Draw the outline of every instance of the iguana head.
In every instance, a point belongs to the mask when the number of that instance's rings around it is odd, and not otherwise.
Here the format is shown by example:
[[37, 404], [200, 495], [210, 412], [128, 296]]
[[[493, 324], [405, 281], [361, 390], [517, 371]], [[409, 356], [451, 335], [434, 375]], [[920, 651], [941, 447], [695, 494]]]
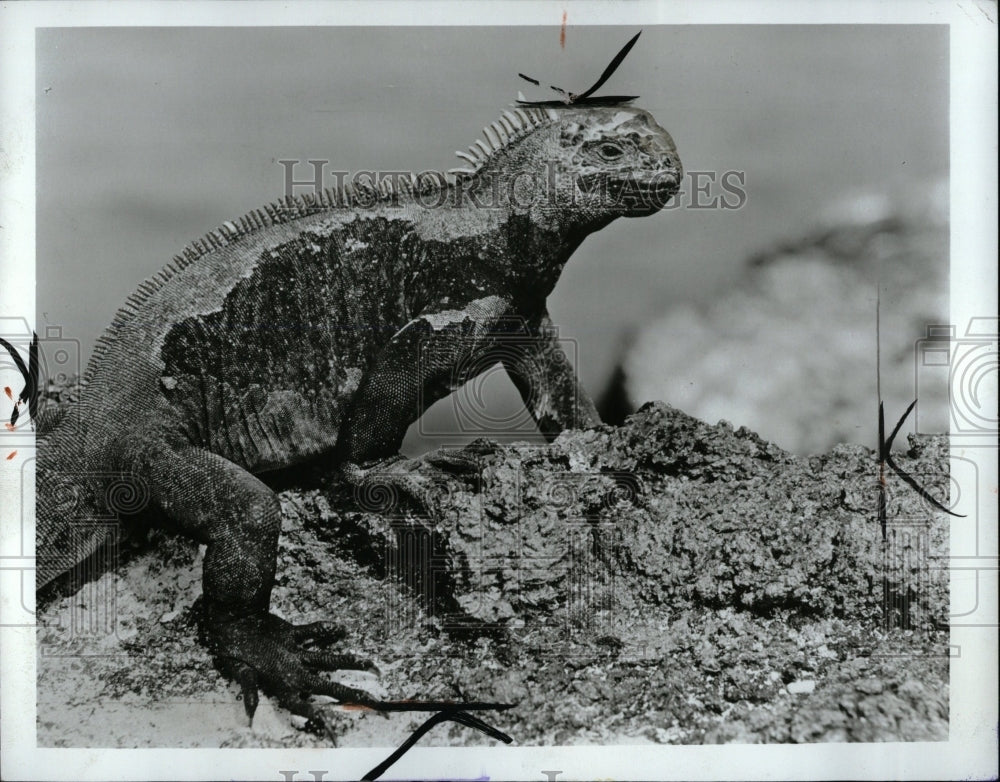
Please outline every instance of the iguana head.
[[471, 177], [470, 186], [480, 192], [493, 191], [495, 198], [479, 202], [504, 203], [516, 212], [531, 212], [534, 224], [573, 229], [574, 233], [595, 231], [617, 217], [648, 215], [660, 210], [678, 189], [683, 170], [671, 136], [644, 110], [621, 105], [610, 106], [568, 105], [505, 112], [503, 118], [484, 129], [486, 142], [478, 141], [468, 151], [456, 153], [472, 164], [472, 168], [456, 169], [451, 173]]
[[619, 216], [635, 217], [652, 214], [661, 209], [678, 190], [682, 174], [681, 163], [670, 134], [645, 110], [623, 106], [599, 107], [586, 106], [548, 109], [556, 118], [557, 140], [556, 155], [548, 164], [556, 169], [558, 198], [572, 197], [583, 216], [591, 216], [600, 222]]

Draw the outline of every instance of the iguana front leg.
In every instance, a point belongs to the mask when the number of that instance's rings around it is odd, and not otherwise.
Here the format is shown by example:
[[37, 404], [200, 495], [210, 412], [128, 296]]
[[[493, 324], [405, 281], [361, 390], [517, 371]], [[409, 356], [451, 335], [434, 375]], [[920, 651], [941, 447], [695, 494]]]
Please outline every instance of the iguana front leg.
[[433, 487], [424, 471], [417, 470], [425, 461], [452, 474], [472, 471], [476, 467], [472, 461], [454, 453], [448, 459], [430, 455], [422, 460], [404, 459], [397, 453], [408, 428], [427, 408], [453, 391], [469, 379], [466, 371], [468, 367], [486, 368], [480, 357], [490, 354], [502, 335], [503, 323], [511, 311], [510, 301], [505, 296], [484, 294], [458, 309], [450, 309], [443, 306], [427, 308], [394, 335], [362, 382], [341, 431], [338, 456], [341, 471], [347, 480], [367, 492], [373, 485], [392, 488], [413, 498], [426, 509], [433, 507]]
[[543, 310], [540, 314], [524, 323], [524, 338], [510, 338], [506, 343], [497, 346], [499, 357], [543, 436], [550, 442], [564, 430], [590, 428], [601, 424], [601, 419], [591, 398], [579, 381], [557, 337], [557, 331], [547, 312]]

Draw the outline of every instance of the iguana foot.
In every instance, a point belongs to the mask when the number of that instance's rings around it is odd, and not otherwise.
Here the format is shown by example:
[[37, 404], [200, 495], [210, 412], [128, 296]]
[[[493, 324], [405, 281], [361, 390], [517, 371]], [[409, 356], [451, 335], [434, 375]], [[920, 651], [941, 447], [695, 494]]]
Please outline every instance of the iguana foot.
[[474, 475], [478, 476], [482, 469], [482, 458], [496, 452], [499, 447], [496, 442], [483, 438], [479, 438], [461, 448], [439, 448], [425, 454], [419, 458], [428, 464], [444, 472], [456, 475]]
[[317, 672], [325, 670], [365, 670], [378, 672], [374, 664], [368, 660], [349, 654], [331, 652], [321, 647], [344, 637], [344, 631], [332, 623], [318, 622], [302, 625], [294, 625], [271, 614], [234, 615], [224, 610], [205, 607], [200, 624], [200, 634], [220, 670], [240, 685], [246, 713], [251, 723], [259, 701], [259, 688], [273, 695], [283, 707], [307, 719], [307, 727], [322, 729], [334, 740], [320, 707], [309, 700], [312, 696], [325, 696], [341, 702], [376, 709], [379, 704], [369, 693], [325, 679]]
[[489, 441], [478, 440], [462, 449], [439, 448], [416, 458], [410, 458], [400, 455], [376, 462], [361, 464], [348, 462], [341, 465], [341, 471], [346, 480], [354, 486], [358, 503], [363, 509], [385, 514], [398, 509], [406, 499], [425, 512], [433, 514], [443, 494], [450, 492], [456, 481], [469, 485], [475, 485], [481, 472], [481, 457], [493, 452], [497, 446]]

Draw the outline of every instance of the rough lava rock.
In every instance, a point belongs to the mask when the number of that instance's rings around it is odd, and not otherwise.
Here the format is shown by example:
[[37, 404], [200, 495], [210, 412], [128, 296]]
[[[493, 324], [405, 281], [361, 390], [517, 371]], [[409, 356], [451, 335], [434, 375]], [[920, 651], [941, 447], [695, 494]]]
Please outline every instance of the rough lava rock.
[[[284, 522], [274, 609], [292, 622], [331, 618], [346, 626], [348, 650], [378, 659], [383, 674], [351, 680], [382, 697], [474, 699], [517, 703], [515, 709], [486, 718], [521, 744], [878, 741], [946, 740], [948, 733], [948, 587], [946, 570], [935, 564], [947, 556], [948, 519], [890, 474], [886, 540], [876, 519], [877, 461], [863, 446], [839, 446], [823, 456], [795, 457], [743, 428], [706, 424], [662, 403], [650, 403], [620, 426], [568, 432], [548, 446], [478, 444], [482, 474], [470, 486], [426, 466], [425, 474], [441, 483], [431, 517], [376, 486], [363, 497], [313, 471], [279, 476]], [[200, 591], [198, 546], [156, 531], [131, 551], [122, 546], [119, 564], [73, 594], [54, 598], [39, 612], [39, 745], [72, 746], [321, 746], [325, 740], [294, 728], [292, 718], [265, 698], [251, 729], [233, 687], [217, 673], [197, 641], [190, 607]], [[398, 744], [427, 715], [330, 712], [342, 747]], [[912, 436], [898, 463], [947, 504], [947, 437]], [[454, 725], [436, 729], [424, 743], [490, 744], [484, 736]], [[111, 595], [113, 634], [82, 630], [73, 612], [90, 617]]]

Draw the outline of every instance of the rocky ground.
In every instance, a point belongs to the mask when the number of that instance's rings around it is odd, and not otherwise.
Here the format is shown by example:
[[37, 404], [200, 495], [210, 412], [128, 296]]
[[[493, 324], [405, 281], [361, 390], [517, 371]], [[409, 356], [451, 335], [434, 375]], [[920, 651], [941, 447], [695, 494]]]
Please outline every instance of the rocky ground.
[[[382, 675], [358, 674], [343, 679], [385, 697], [491, 700], [517, 704], [511, 711], [483, 716], [521, 744], [789, 742], [946, 740], [948, 733], [947, 573], [938, 564], [947, 555], [948, 519], [890, 475], [886, 541], [876, 520], [876, 456], [863, 446], [839, 446], [822, 456], [795, 457], [746, 430], [704, 423], [664, 404], [650, 404], [620, 426], [565, 434], [549, 447], [518, 445], [483, 449], [478, 485], [442, 481], [434, 520], [420, 517], [386, 491], [359, 498], [339, 483], [305, 472], [279, 477], [284, 519], [274, 611], [295, 622], [334, 618], [348, 630], [345, 649], [376, 659]], [[264, 697], [252, 727], [248, 727], [235, 687], [222, 678], [197, 640], [192, 605], [200, 593], [200, 549], [183, 540], [153, 531], [142, 540], [121, 546], [109, 569], [75, 592], [50, 596], [39, 612], [38, 742], [40, 746], [173, 747], [325, 746], [330, 740], [298, 728], [299, 721]], [[426, 715], [400, 714], [387, 717], [329, 707], [340, 747], [400, 743]], [[945, 436], [914, 436], [897, 461], [936, 495], [946, 499], [948, 466]], [[423, 744], [484, 744], [492, 739], [451, 724], [434, 729]]]

